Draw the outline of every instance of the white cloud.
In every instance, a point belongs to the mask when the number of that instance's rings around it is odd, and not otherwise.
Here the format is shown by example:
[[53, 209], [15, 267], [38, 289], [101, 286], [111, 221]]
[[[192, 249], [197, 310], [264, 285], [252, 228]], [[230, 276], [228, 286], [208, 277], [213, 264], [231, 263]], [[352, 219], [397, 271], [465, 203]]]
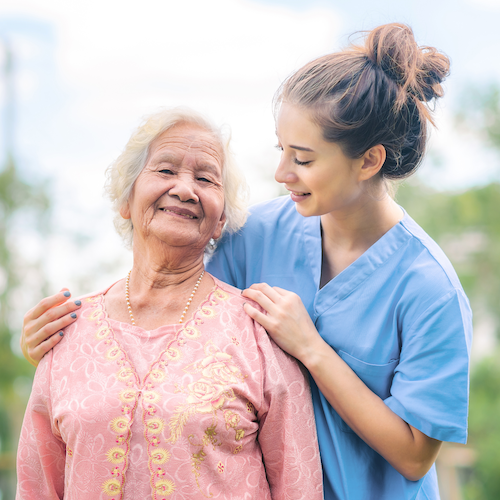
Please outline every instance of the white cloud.
[[500, 0], [466, 0], [466, 3], [475, 7], [481, 7], [487, 10], [494, 11], [500, 11]]
[[[26, 30], [16, 34], [15, 52], [18, 59], [18, 99], [26, 105], [19, 120], [18, 141], [23, 158], [28, 163], [35, 163], [52, 176], [56, 223], [60, 231], [72, 232], [72, 225], [77, 225], [108, 243], [99, 247], [99, 255], [93, 245], [78, 247], [59, 241], [50, 245], [51, 256], [47, 264], [57, 286], [75, 282], [74, 275], [87, 270], [88, 266], [79, 264], [77, 270], [68, 263], [75, 259], [111, 261], [115, 255], [127, 262], [116, 240], [103, 236], [110, 232], [111, 213], [96, 197], [102, 196], [103, 170], [122, 148], [141, 116], [161, 106], [185, 104], [207, 113], [220, 123], [228, 123], [233, 131], [233, 149], [250, 182], [254, 201], [276, 196], [278, 187], [272, 179], [277, 157], [271, 103], [274, 92], [285, 77], [310, 59], [336, 49], [334, 42], [338, 37], [339, 19], [333, 10], [316, 8], [299, 12], [285, 7], [270, 6], [245, 0], [186, 0], [182, 1], [148, 0], [141, 2], [89, 0], [85, 2], [58, 0], [4, 0], [0, 5], [0, 16], [11, 16], [16, 19], [41, 20], [52, 29], [49, 41], [37, 52], [37, 36], [30, 37]], [[28, 105], [37, 95], [39, 100], [50, 99], [50, 107], [32, 115]], [[41, 64], [40, 53], [47, 59], [46, 51], [52, 51], [47, 64]]]

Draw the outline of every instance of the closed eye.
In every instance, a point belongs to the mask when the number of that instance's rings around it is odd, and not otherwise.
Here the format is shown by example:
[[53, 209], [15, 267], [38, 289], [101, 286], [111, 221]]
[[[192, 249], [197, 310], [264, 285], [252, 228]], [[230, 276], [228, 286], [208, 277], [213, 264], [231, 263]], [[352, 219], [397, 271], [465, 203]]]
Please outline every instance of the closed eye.
[[169, 169], [162, 169], [158, 171], [161, 173], [169, 174], [173, 174], [173, 171]]
[[300, 166], [303, 166], [311, 163], [311, 161], [306, 161], [304, 162], [300, 161], [296, 158], [294, 158], [293, 162]]
[[212, 181], [209, 179], [204, 177], [200, 177], [196, 180], [203, 182], [211, 183]]

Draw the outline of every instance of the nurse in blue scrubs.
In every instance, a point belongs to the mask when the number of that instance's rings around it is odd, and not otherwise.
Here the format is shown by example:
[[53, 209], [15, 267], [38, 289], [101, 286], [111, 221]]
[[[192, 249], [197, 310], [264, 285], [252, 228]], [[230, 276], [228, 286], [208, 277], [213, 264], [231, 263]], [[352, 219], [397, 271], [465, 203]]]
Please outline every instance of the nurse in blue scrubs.
[[207, 270], [241, 289], [265, 310], [266, 314], [247, 303], [246, 313], [263, 325], [280, 347], [301, 361], [310, 374], [324, 476], [325, 498], [346, 500], [439, 499], [434, 463], [443, 440], [466, 443], [467, 431], [469, 357], [472, 332], [470, 306], [452, 266], [440, 248], [389, 195], [389, 182], [413, 174], [423, 157], [430, 114], [427, 104], [443, 94], [441, 83], [449, 71], [449, 60], [431, 47], [419, 48], [409, 27], [402, 25], [386, 25], [369, 32], [362, 47], [353, 47], [312, 61], [287, 79], [278, 92], [276, 106], [276, 134], [282, 155], [275, 177], [291, 194], [253, 207], [248, 222], [240, 233], [224, 236]]
[[[369, 32], [363, 44], [310, 62], [286, 80], [278, 92], [276, 102], [276, 132], [282, 156], [275, 177], [291, 194], [253, 207], [247, 223], [239, 233], [224, 236], [207, 268], [213, 275], [240, 288], [266, 312], [245, 304], [246, 313], [264, 326], [280, 347], [298, 359], [309, 369], [324, 475], [326, 500], [439, 500], [434, 462], [443, 441], [466, 442], [467, 429], [469, 359], [472, 331], [470, 306], [454, 270], [441, 249], [390, 196], [390, 183], [413, 173], [422, 160], [427, 136], [427, 124], [432, 121], [428, 104], [443, 95], [441, 83], [449, 72], [449, 60], [433, 48], [417, 46], [410, 27], [392, 23]], [[58, 340], [57, 331], [73, 321], [70, 315], [79, 305], [71, 301], [47, 311], [64, 300], [63, 292], [43, 301], [25, 316], [24, 346], [35, 364]]]

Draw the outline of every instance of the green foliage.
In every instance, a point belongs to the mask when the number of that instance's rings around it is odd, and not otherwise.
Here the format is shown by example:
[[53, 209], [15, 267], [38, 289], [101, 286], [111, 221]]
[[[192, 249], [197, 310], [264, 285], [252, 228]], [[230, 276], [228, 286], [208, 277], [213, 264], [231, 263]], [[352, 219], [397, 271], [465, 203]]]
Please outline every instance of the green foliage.
[[498, 361], [499, 352], [494, 356], [483, 360], [476, 366], [471, 379], [470, 396], [470, 410], [469, 421], [470, 445], [478, 451], [476, 464], [471, 478], [465, 486], [465, 495], [467, 500], [488, 499], [500, 499], [500, 455], [499, 451], [500, 441], [500, 427], [499, 423], [500, 409], [500, 365]]
[[49, 207], [48, 198], [40, 185], [30, 184], [22, 179], [12, 158], [8, 157], [6, 163], [0, 171], [0, 279], [1, 283], [0, 294], [0, 490], [5, 498], [13, 498], [15, 478], [14, 469], [14, 458], [17, 445], [18, 433], [26, 402], [25, 398], [15, 390], [17, 380], [22, 380], [22, 377], [32, 377], [34, 370], [27, 362], [14, 354], [11, 347], [13, 332], [9, 323], [13, 292], [20, 286], [20, 277], [23, 270], [23, 263], [15, 244], [12, 231], [26, 213], [35, 213], [35, 227], [25, 227], [26, 231], [39, 229], [46, 224], [45, 216]]
[[466, 89], [463, 93], [461, 108], [457, 115], [457, 123], [459, 126], [480, 134], [494, 147], [500, 148], [500, 89], [499, 85], [494, 83], [481, 89], [473, 88]]
[[399, 188], [396, 199], [445, 251], [455, 267], [464, 288], [473, 305], [484, 307], [496, 318], [497, 325], [500, 325], [500, 308], [498, 308], [498, 297], [500, 297], [500, 184], [493, 183], [483, 187], [455, 194], [437, 192], [428, 187], [412, 182], [408, 182]]
[[[499, 305], [500, 289], [500, 183], [495, 183], [461, 193], [440, 193], [412, 181], [400, 187], [397, 199], [424, 229], [440, 244], [450, 258], [470, 299], [477, 324], [485, 312], [494, 320], [497, 337], [500, 341], [500, 309]], [[467, 500], [491, 500], [500, 498], [500, 365], [498, 361], [500, 352], [497, 348], [496, 355], [472, 366], [470, 393], [469, 434], [469, 446], [476, 451], [477, 461], [465, 482], [463, 494]], [[500, 86], [492, 85], [483, 89], [469, 89], [464, 93], [461, 110], [457, 118], [458, 125], [483, 139], [484, 143], [500, 152]]]

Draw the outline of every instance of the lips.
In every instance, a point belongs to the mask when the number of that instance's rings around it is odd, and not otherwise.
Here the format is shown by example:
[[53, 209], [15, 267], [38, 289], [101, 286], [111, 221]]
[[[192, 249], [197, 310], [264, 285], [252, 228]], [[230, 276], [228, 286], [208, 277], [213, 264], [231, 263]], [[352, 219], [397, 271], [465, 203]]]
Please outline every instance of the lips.
[[170, 207], [162, 207], [158, 209], [162, 211], [176, 216], [177, 216], [188, 219], [198, 219], [198, 216], [196, 214], [189, 210], [184, 208], [169, 206]]

